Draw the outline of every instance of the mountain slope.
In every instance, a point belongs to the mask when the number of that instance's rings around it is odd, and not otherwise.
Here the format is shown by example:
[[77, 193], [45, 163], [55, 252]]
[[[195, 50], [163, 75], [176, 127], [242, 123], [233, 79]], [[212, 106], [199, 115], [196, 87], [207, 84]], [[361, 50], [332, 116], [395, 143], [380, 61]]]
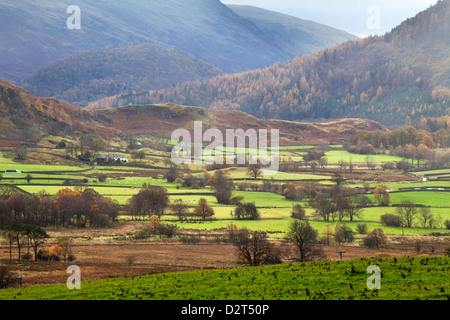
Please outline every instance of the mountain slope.
[[3, 0], [0, 4], [0, 44], [0, 78], [17, 82], [30, 75], [40, 67], [72, 54], [94, 49], [100, 49], [109, 46], [123, 46], [135, 41], [143, 43], [151, 43], [180, 49], [219, 68], [225, 72], [238, 72], [267, 66], [275, 62], [292, 58], [290, 52], [284, 50], [275, 40], [273, 35], [259, 28], [251, 21], [237, 14], [217, 0], [156, 0], [148, 1], [124, 0], [120, 1], [98, 0], [80, 0], [75, 2], [81, 11], [81, 30], [68, 30], [66, 21], [71, 15], [66, 13], [67, 8], [75, 3], [69, 0], [37, 1], [29, 0]]
[[322, 50], [350, 40], [356, 40], [357, 37], [343, 31], [311, 21], [279, 13], [274, 12], [256, 7], [243, 5], [226, 5], [237, 14], [255, 24], [258, 28], [271, 35], [276, 43], [293, 57], [309, 54]]
[[146, 43], [122, 47], [88, 51], [59, 60], [39, 70], [30, 77], [23, 80], [23, 87], [32, 95], [44, 97], [55, 97], [77, 105], [85, 106], [88, 102], [116, 94], [169, 87], [184, 81], [199, 80], [211, 78], [220, 74], [220, 70], [207, 63], [185, 54], [177, 50]]
[[[64, 136], [82, 132], [96, 132], [102, 126], [95, 122], [91, 114], [87, 111], [79, 107], [73, 106], [53, 98], [37, 98], [30, 95], [22, 88], [10, 83], [0, 80], [0, 140], [6, 140], [29, 142], [36, 142], [43, 136], [47, 134], [62, 135]], [[116, 130], [106, 127], [102, 131], [111, 134]], [[4, 141], [1, 142], [2, 146], [9, 144]]]
[[109, 140], [126, 139], [126, 134], [148, 134], [161, 137], [169, 138], [174, 130], [183, 128], [193, 131], [193, 121], [202, 121], [204, 130], [211, 128], [217, 128], [223, 132], [227, 129], [280, 129], [280, 144], [318, 144], [341, 143], [351, 139], [357, 129], [372, 130], [383, 129], [380, 125], [374, 122], [360, 119], [343, 119], [338, 121], [322, 123], [298, 123], [286, 121], [268, 120], [261, 120], [240, 111], [208, 110], [201, 108], [169, 104], [129, 106], [111, 109], [93, 110], [89, 111], [77, 106], [72, 106], [53, 98], [37, 98], [30, 95], [22, 88], [7, 82], [0, 80], [0, 142], [2, 146], [15, 145], [19, 142], [35, 143], [48, 134], [74, 138], [85, 134], [92, 133]]
[[450, 113], [450, 17], [450, 0], [445, 0], [409, 19], [387, 34], [383, 36], [354, 41], [311, 55], [299, 57], [288, 63], [279, 63], [267, 68], [233, 75], [222, 75], [205, 82], [190, 82], [170, 89], [146, 92], [135, 95], [127, 95], [112, 97], [90, 104], [90, 108], [119, 106], [134, 103], [136, 98], [143, 103], [171, 102], [220, 109], [232, 109], [241, 110], [260, 118], [273, 118], [293, 120], [356, 117], [373, 119], [387, 125], [395, 125], [404, 124], [406, 117], [417, 118], [424, 116], [438, 117]]

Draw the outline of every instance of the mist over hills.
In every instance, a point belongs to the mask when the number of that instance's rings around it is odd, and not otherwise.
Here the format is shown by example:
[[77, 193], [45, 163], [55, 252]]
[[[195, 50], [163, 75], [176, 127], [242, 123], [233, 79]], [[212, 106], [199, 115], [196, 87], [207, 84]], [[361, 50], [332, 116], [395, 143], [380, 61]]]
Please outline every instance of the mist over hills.
[[325, 48], [329, 48], [348, 41], [357, 39], [357, 37], [343, 31], [311, 21], [302, 19], [284, 14], [274, 12], [256, 7], [243, 5], [226, 5], [230, 8], [237, 14], [252, 22], [259, 28], [265, 32], [272, 35], [274, 41], [279, 47], [288, 52], [290, 56], [294, 57], [317, 52]]
[[[125, 46], [132, 42], [149, 43], [181, 50], [220, 69], [224, 72], [239, 72], [267, 66], [279, 61], [285, 61], [301, 54], [291, 46], [284, 48], [279, 44], [292, 42], [296, 44], [299, 40], [282, 35], [283, 39], [279, 40], [280, 34], [257, 26], [257, 21], [248, 19], [236, 13], [218, 0], [156, 0], [148, 1], [125, 0], [119, 1], [97, 0], [80, 0], [75, 3], [80, 8], [81, 30], [68, 30], [66, 21], [71, 16], [66, 11], [74, 2], [67, 0], [41, 1], [27, 0], [20, 1], [5, 0], [0, 3], [0, 44], [0, 78], [20, 84], [21, 80], [28, 77], [39, 69], [57, 60], [88, 50]], [[355, 36], [324, 27], [328, 33], [313, 35], [317, 45], [323, 48], [341, 43]], [[318, 24], [315, 30], [321, 30]]]
[[197, 81], [180, 84], [174, 88], [110, 97], [90, 104], [89, 108], [110, 107], [138, 103], [148, 103], [171, 102], [188, 105], [193, 105], [216, 109], [226, 109], [241, 110], [261, 118], [271, 119], [304, 120], [354, 117], [369, 118], [392, 126], [404, 124], [406, 118], [437, 117], [450, 113], [450, 12], [450, 1], [446, 0], [438, 3], [414, 17], [405, 21], [386, 35], [348, 42], [339, 46], [310, 55], [298, 57], [287, 63], [278, 63], [267, 68], [230, 75], [222, 75], [207, 81]]

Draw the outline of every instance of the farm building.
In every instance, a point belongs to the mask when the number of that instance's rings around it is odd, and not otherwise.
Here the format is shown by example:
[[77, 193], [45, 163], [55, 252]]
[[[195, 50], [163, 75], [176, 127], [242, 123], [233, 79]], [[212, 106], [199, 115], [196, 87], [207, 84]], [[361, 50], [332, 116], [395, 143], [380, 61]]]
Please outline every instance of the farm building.
[[7, 170], [3, 173], [8, 174], [21, 174], [22, 172], [20, 170], [16, 169], [11, 169]]
[[122, 156], [116, 155], [100, 155], [96, 157], [95, 161], [98, 163], [103, 163], [115, 161], [120, 160], [118, 161], [124, 162], [128, 162], [128, 159]]

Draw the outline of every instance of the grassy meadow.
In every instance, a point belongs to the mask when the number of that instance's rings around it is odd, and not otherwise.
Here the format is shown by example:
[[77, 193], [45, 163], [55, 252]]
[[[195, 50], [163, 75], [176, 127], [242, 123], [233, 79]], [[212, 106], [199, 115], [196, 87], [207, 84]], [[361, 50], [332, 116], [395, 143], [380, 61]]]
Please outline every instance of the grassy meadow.
[[[431, 300], [447, 300], [450, 294], [450, 257], [408, 257], [406, 258], [377, 258], [336, 261], [323, 261], [300, 263], [290, 263], [268, 266], [219, 270], [202, 270], [156, 274], [135, 278], [119, 278], [81, 282], [81, 290], [69, 290], [65, 284], [0, 290], [0, 300], [39, 300], [43, 299], [54, 300], [257, 300], [412, 300], [416, 299]], [[381, 272], [380, 285], [379, 289], [368, 289], [367, 285], [368, 279], [372, 272], [368, 272], [368, 267], [372, 265], [378, 266]]]

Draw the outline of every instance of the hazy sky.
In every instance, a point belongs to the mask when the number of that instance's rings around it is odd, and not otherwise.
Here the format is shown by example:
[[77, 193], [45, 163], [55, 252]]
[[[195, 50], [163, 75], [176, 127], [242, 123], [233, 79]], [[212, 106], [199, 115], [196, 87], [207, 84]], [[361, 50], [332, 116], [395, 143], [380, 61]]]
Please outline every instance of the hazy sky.
[[233, 4], [250, 5], [295, 16], [307, 20], [311, 20], [337, 28], [351, 33], [360, 37], [364, 37], [373, 34], [383, 34], [395, 27], [408, 18], [415, 16], [418, 13], [437, 3], [439, 0], [220, 0], [226, 4]]

